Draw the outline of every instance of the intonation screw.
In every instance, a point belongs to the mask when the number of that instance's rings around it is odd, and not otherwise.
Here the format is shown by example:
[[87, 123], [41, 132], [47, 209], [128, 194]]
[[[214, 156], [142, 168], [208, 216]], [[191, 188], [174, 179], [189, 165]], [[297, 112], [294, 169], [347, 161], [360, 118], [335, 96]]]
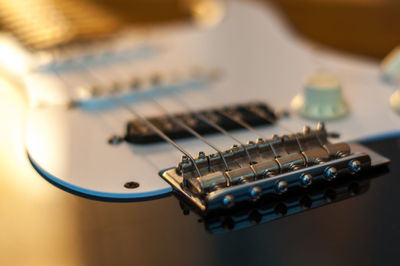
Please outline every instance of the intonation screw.
[[347, 154], [342, 151], [339, 151], [334, 155], [338, 158], [343, 158], [347, 156]]
[[288, 189], [288, 185], [287, 181], [283, 180], [280, 181], [279, 180], [275, 186], [275, 189], [278, 194], [280, 194], [285, 193]]
[[265, 178], [270, 177], [270, 171], [269, 170], [265, 170], [262, 174], [262, 177]]
[[222, 202], [225, 207], [230, 208], [234, 206], [234, 196], [232, 195], [227, 195], [224, 197]]
[[307, 173], [305, 173], [300, 176], [300, 180], [303, 187], [307, 187], [312, 184], [312, 175]]
[[324, 175], [327, 181], [329, 181], [336, 178], [337, 176], [337, 169], [334, 167], [329, 167], [324, 170]]
[[258, 186], [255, 186], [251, 188], [250, 193], [250, 197], [254, 200], [258, 200], [261, 196], [262, 192], [262, 188]]
[[182, 163], [188, 163], [189, 161], [187, 156], [185, 155], [183, 155], [182, 158]]
[[351, 160], [348, 165], [349, 169], [354, 173], [358, 173], [361, 169], [361, 164], [359, 160]]
[[238, 150], [238, 146], [239, 145], [235, 144], [233, 146], [232, 144], [231, 150], [232, 152]]

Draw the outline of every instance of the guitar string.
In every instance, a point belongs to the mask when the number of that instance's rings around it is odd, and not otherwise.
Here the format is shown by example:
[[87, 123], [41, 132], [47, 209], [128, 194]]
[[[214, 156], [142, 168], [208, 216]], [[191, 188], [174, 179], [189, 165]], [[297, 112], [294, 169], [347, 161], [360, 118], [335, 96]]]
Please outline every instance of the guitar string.
[[[113, 95], [112, 96], [113, 100], [119, 105], [123, 107], [127, 110], [144, 123], [148, 127], [154, 132], [182, 153], [189, 158], [193, 165], [198, 176], [199, 178], [201, 175], [201, 173], [195, 160], [190, 153], [183, 148], [178, 144], [170, 138], [162, 131], [147, 119], [142, 116], [138, 113], [131, 107]], [[64, 85], [67, 89], [69, 88], [69, 84], [64, 79], [60, 73], [56, 70], [54, 70], [55, 73], [58, 78]]]
[[[276, 120], [260, 114], [262, 113], [260, 112], [256, 112], [248, 108], [246, 109], [249, 110], [249, 111], [262, 118], [268, 122], [272, 124], [275, 124], [279, 127], [287, 131], [295, 136], [296, 142], [299, 148], [300, 153], [303, 152], [303, 149], [297, 134], [295, 134], [289, 129], [279, 124]], [[228, 118], [242, 126], [246, 128], [253, 133], [262, 137], [265, 139], [268, 139], [261, 133], [253, 127], [248, 124], [244, 121], [240, 119], [236, 118], [221, 110], [219, 112]], [[273, 151], [275, 158], [279, 157], [273, 147], [272, 142], [269, 142], [272, 151]], [[211, 102], [214, 101], [210, 98], [212, 97], [207, 97], [203, 94], [201, 94], [202, 97], [207, 98], [207, 102]], [[186, 104], [183, 101], [178, 102], [182, 105]], [[218, 95], [214, 92], [213, 96], [217, 96]], [[174, 97], [175, 101], [178, 98]], [[218, 108], [214, 107], [214, 108], [218, 110]], [[178, 97], [179, 97], [179, 95], [175, 95]]]
[[[276, 124], [279, 127], [294, 135], [301, 154], [303, 152], [303, 148], [301, 144], [297, 134], [295, 134], [289, 129], [283, 126], [275, 119], [274, 119], [267, 117], [260, 117], [272, 124]], [[219, 112], [222, 114], [233, 121], [246, 128], [257, 135], [260, 135], [257, 131], [257, 130], [252, 127], [246, 123], [242, 120], [238, 119], [236, 119], [225, 112], [223, 113]], [[212, 97], [207, 97], [203, 94], [201, 94], [202, 97], [207, 98], [207, 102], [211, 102], [214, 101], [210, 98]], [[260, 116], [261, 112], [255, 112], [251, 110], [247, 109], [252, 112], [258, 116]], [[217, 94], [214, 90], [213, 96], [217, 96]], [[276, 154], [274, 151], [274, 155], [276, 156]], [[261, 136], [266, 139], [265, 137], [261, 135]], [[218, 108], [214, 108], [217, 109], [218, 111]], [[271, 148], [272, 150], [272, 145]]]
[[[215, 150], [220, 156], [223, 161], [226, 171], [229, 171], [229, 167], [225, 157], [220, 149], [218, 148], [208, 140], [192, 128], [179, 119], [177, 119], [173, 116], [161, 105], [154, 99], [152, 98], [147, 99], [150, 100], [160, 108], [165, 114], [166, 115], [177, 124], [190, 133]], [[86, 71], [98, 82], [102, 83], [100, 78], [90, 69], [86, 68]], [[141, 117], [136, 113], [135, 115], [141, 119], [142, 121], [145, 120], [147, 125], [152, 124], [153, 126], [155, 125], [148, 120], [143, 117]], [[159, 129], [157, 129], [161, 132], [166, 136], [168, 136]], [[125, 104], [125, 107], [129, 107], [129, 105]], [[249, 160], [251, 161], [251, 157], [248, 155], [249, 156]], [[174, 146], [177, 145], [174, 141]], [[119, 101], [120, 104], [123, 101]], [[172, 141], [169, 137], [170, 142]], [[113, 96], [115, 100], [115, 96], [113, 95]]]
[[153, 99], [149, 99], [147, 100], [151, 101], [161, 109], [170, 119], [183, 128], [201, 140], [215, 150], [220, 156], [223, 161], [224, 165], [225, 165], [226, 171], [229, 171], [229, 167], [225, 158], [225, 157], [220, 149], [218, 148], [212, 143], [192, 128], [186, 124], [181, 120], [177, 118], [167, 111], [163, 106]]
[[[197, 112], [193, 112], [197, 118], [215, 129], [224, 135], [232, 139], [241, 145], [244, 149], [247, 156], [249, 160], [249, 165], [253, 164], [253, 161], [247, 148], [240, 140], [228, 132], [220, 126], [203, 115]], [[187, 131], [198, 138], [217, 151], [221, 156], [222, 152], [213, 145], [210, 145], [211, 143], [191, 128], [185, 124], [186, 125], [182, 127]], [[97, 80], [99, 79], [96, 74], [91, 71], [91, 69], [87, 69], [93, 77], [94, 75]], [[300, 142], [296, 134], [296, 139], [301, 151], [302, 149]], [[222, 155], [221, 159], [222, 158], [227, 169], [229, 169], [224, 157]], [[191, 110], [188, 106], [182, 102], [180, 104], [186, 107], [186, 109]], [[244, 121], [241, 123], [234, 119], [233, 121], [242, 125], [244, 124]], [[273, 149], [274, 156], [277, 157], [275, 149]], [[183, 122], [182, 121], [177, 123], [182, 126]], [[246, 129], [252, 128], [247, 124]], [[118, 68], [111, 68], [115, 72]], [[158, 103], [155, 99], [152, 98], [153, 102]], [[270, 123], [273, 123], [273, 121], [269, 120]], [[162, 105], [158, 104], [159, 108]], [[290, 130], [286, 130], [290, 132]], [[164, 111], [165, 113], [165, 108]]]
[[[192, 110], [184, 101], [179, 101], [178, 99], [179, 104], [185, 108], [185, 109], [194, 114], [197, 118], [215, 129], [220, 132], [224, 135], [232, 139], [238, 143], [242, 146], [249, 160], [250, 165], [255, 164], [252, 160], [249, 152], [248, 149], [244, 143], [230, 133], [213, 121], [212, 121], [202, 114], [198, 112]], [[176, 100], [178, 98], [174, 97], [175, 101]]]
[[[197, 116], [197, 118], [208, 124], [223, 134], [229, 137], [240, 144], [244, 149], [249, 160], [250, 165], [253, 162], [246, 146], [238, 139], [217, 124], [212, 121], [206, 117], [196, 112], [193, 113]], [[226, 113], [222, 113], [222, 116], [223, 115], [254, 133], [256, 130], [244, 121], [233, 118], [233, 117]], [[275, 158], [278, 157], [277, 153], [273, 147], [271, 142], [269, 142]], [[110, 69], [114, 71], [114, 73], [120, 74], [118, 67], [114, 67]], [[188, 129], [188, 128], [187, 124], [183, 127], [188, 131], [189, 131], [193, 134], [194, 133], [192, 128]], [[210, 146], [210, 142], [204, 140], [207, 140], [204, 138], [202, 138], [204, 143], [205, 141], [205, 143]], [[157, 103], [159, 107], [163, 107], [154, 99], [153, 100], [152, 98], [153, 102]], [[124, 62], [128, 67], [132, 64], [129, 62]], [[301, 146], [299, 141], [296, 142], [299, 144], [300, 150], [302, 150]], [[199, 134], [196, 131], [194, 135], [198, 137]], [[264, 139], [268, 139], [263, 135], [261, 133], [261, 138], [262, 136]], [[182, 124], [182, 120], [181, 122], [177, 124]], [[268, 121], [272, 124], [274, 122]], [[216, 151], [220, 153], [220, 152], [221, 151], [217, 150]], [[166, 111], [164, 108], [164, 112], [167, 113]], [[275, 121], [278, 126], [280, 125]], [[218, 108], [214, 108], [217, 110], [218, 112]], [[211, 147], [215, 149], [215, 147], [211, 146]], [[296, 135], [296, 139], [298, 140], [297, 137]], [[171, 118], [170, 114], [169, 117]], [[290, 130], [286, 130], [289, 131], [290, 133]]]
[[[229, 169], [225, 159], [220, 150], [197, 132], [187, 125], [170, 114], [156, 101], [153, 98], [152, 101], [160, 107], [174, 122], [178, 124], [193, 135], [200, 139], [208, 145], [218, 152], [223, 160], [227, 170]], [[252, 163], [251, 157], [245, 145], [238, 139], [217, 124], [207, 118], [203, 115], [195, 112], [194, 114], [201, 120], [206, 123], [213, 127], [225, 135], [231, 138], [241, 144], [245, 151], [249, 159], [250, 166]], [[235, 122], [244, 127], [250, 131], [266, 139], [265, 136], [245, 122], [230, 115], [226, 112], [215, 108], [221, 114]], [[254, 112], [253, 110], [249, 110], [271, 123], [276, 123], [280, 127], [290, 132], [290, 130], [278, 124], [277, 121], [272, 121], [275, 120], [265, 116], [261, 116], [260, 112]], [[296, 141], [298, 145], [301, 153], [303, 149], [297, 134], [295, 134]], [[270, 143], [270, 147], [273, 152], [275, 157], [277, 157], [275, 150], [271, 142]], [[141, 117], [134, 111], [133, 113], [143, 121], [143, 117]], [[317, 134], [318, 141], [322, 144]], [[183, 105], [190, 110], [186, 104]], [[153, 130], [154, 132], [154, 127], [150, 126]], [[87, 69], [91, 72], [93, 71]], [[56, 74], [60, 77], [58, 73]], [[172, 142], [171, 144], [175, 146]], [[165, 136], [162, 138], [165, 139]], [[120, 100], [120, 104], [122, 103]], [[148, 126], [150, 125], [146, 123]], [[94, 75], [93, 73], [90, 74]], [[182, 149], [181, 147], [178, 148]], [[116, 100], [116, 98], [113, 99]]]
[[[147, 99], [152, 101], [155, 104], [172, 120], [181, 126], [187, 131], [198, 138], [218, 152], [223, 160], [227, 170], [230, 169], [229, 168], [224, 156], [222, 156], [223, 152], [219, 149], [208, 140], [182, 121], [178, 119], [174, 116], [169, 113], [166, 109], [153, 98], [146, 97]], [[217, 124], [205, 116], [196, 112], [193, 112], [197, 118], [215, 129], [224, 135], [232, 139], [240, 144], [243, 148], [249, 160], [249, 165], [253, 164], [250, 153], [245, 145], [238, 139]], [[113, 71], [119, 73], [118, 68], [112, 68]]]
[[[254, 134], [262, 138], [263, 139], [267, 140], [268, 138], [258, 130], [253, 127], [243, 120], [232, 115], [224, 111], [219, 108], [214, 104], [209, 104], [212, 108], [222, 115], [233, 121], [252, 132]], [[279, 157], [278, 156], [274, 147], [271, 141], [268, 142], [268, 143], [273, 153], [275, 158]], [[207, 99], [208, 102], [212, 102], [211, 98], [209, 97], [207, 97], [202, 94], [201, 95], [202, 97]], [[175, 96], [179, 97], [179, 95], [177, 95]]]
[[265, 115], [265, 113], [258, 112], [254, 110], [248, 109], [250, 111], [260, 117], [264, 119], [270, 123], [274, 123], [274, 121], [277, 125], [291, 134], [295, 136], [296, 142], [299, 148], [300, 153], [304, 152], [303, 148], [298, 137], [298, 134], [293, 132], [293, 131], [286, 127], [279, 124], [276, 120], [269, 116], [269, 114]]

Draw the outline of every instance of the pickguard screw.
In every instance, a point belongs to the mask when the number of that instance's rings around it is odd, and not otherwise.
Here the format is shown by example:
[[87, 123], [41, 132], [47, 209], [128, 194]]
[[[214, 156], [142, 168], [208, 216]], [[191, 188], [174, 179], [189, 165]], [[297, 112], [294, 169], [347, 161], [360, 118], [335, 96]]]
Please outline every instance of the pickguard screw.
[[125, 183], [124, 186], [125, 188], [130, 189], [134, 189], [139, 187], [140, 186], [139, 183], [132, 181]]

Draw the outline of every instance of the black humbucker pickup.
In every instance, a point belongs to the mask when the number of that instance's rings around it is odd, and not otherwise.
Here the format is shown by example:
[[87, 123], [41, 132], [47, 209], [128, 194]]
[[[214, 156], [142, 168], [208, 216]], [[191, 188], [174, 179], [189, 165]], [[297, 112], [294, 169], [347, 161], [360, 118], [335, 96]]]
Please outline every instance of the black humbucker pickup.
[[[272, 124], [276, 122], [278, 116], [268, 105], [261, 103], [248, 103], [250, 104], [233, 105], [220, 108], [210, 109], [193, 112], [173, 114], [173, 118], [167, 115], [148, 118], [148, 121], [166, 134], [170, 138], [174, 140], [179, 139], [193, 137], [191, 133], [179, 125], [175, 123], [174, 119], [180, 120], [199, 134], [204, 135], [211, 134], [220, 132], [215, 128], [198, 117], [203, 117], [221, 127], [225, 130], [229, 131], [244, 128], [241, 124], [236, 121], [239, 120], [253, 127]], [[125, 141], [136, 144], [149, 144], [164, 141], [161, 137], [142, 123], [138, 118], [127, 123]]]

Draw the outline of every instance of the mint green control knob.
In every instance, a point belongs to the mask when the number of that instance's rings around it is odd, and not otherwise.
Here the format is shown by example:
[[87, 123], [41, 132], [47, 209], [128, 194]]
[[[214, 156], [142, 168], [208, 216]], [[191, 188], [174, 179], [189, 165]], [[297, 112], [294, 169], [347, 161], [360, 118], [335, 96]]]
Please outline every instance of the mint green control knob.
[[292, 101], [292, 106], [296, 112], [307, 119], [316, 120], [334, 120], [345, 116], [349, 111], [348, 106], [342, 96], [342, 89], [340, 81], [335, 77], [331, 75], [323, 73], [317, 73], [310, 77], [306, 82], [303, 93], [298, 94]]

